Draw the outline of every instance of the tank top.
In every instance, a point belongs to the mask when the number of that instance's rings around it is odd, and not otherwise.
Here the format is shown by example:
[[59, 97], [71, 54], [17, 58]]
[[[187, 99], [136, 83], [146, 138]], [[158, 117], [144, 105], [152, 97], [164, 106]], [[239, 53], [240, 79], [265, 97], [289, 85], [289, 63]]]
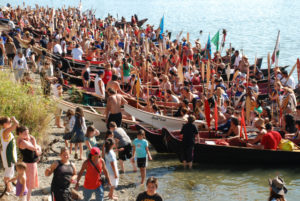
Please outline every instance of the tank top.
[[[95, 81], [95, 93], [100, 96], [104, 98], [105, 98], [105, 86], [102, 80], [99, 76], [96, 76]], [[101, 93], [98, 83], [99, 81], [102, 82], [102, 88], [101, 86], [102, 90], [102, 91], [104, 94]]]
[[11, 132], [9, 135], [8, 139], [4, 139], [4, 138], [3, 134], [4, 130], [3, 128], [0, 132], [1, 138], [1, 143], [2, 147], [1, 152], [1, 157], [4, 169], [5, 168], [12, 167], [12, 163], [13, 164], [17, 162], [17, 152], [15, 139], [13, 134]]
[[38, 161], [38, 156], [37, 156], [35, 151], [32, 151], [28, 149], [20, 149], [20, 151], [23, 157], [23, 162], [28, 163], [34, 163]]
[[71, 163], [67, 164], [64, 164], [60, 161], [58, 161], [58, 165], [56, 169], [55, 169], [53, 173], [54, 173], [51, 185], [51, 189], [60, 189], [60, 190], [64, 189], [68, 189], [70, 185], [70, 180], [73, 175], [73, 167]]
[[84, 188], [88, 189], [93, 190], [101, 186], [100, 176], [102, 172], [102, 163], [100, 160], [99, 163], [94, 165], [98, 168], [98, 169], [100, 173], [98, 173], [98, 172], [94, 166], [92, 165], [90, 161], [88, 161], [87, 164], [87, 169], [85, 177], [84, 186]]
[[84, 78], [87, 82], [90, 78], [90, 74], [88, 70], [86, 70], [83, 75]]
[[[17, 180], [16, 187], [16, 196], [20, 196], [20, 194], [22, 190], [23, 184], [21, 184], [19, 180]], [[27, 195], [28, 191], [27, 187], [25, 184], [25, 189], [23, 194], [24, 195], [22, 196]]]

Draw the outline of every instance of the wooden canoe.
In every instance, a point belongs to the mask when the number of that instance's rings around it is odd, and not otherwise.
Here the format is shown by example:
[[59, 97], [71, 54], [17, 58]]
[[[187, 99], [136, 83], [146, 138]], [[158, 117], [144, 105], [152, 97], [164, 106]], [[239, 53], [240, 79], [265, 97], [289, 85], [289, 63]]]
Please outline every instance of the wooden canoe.
[[[238, 140], [230, 141], [229, 140], [230, 146], [222, 145], [216, 145], [216, 140], [210, 139], [200, 139], [198, 143], [196, 139], [196, 142], [194, 149], [194, 162], [201, 163], [205, 162], [208, 163], [214, 163], [226, 165], [236, 164], [243, 165], [251, 165], [261, 167], [270, 165], [283, 166], [288, 166], [298, 164], [300, 164], [300, 152], [296, 151], [291, 152], [287, 151], [274, 150], [254, 149], [246, 147], [244, 143], [240, 143]], [[167, 135], [169, 139], [168, 143], [173, 149], [177, 150], [177, 154], [180, 160], [182, 159], [181, 156], [182, 151], [181, 147], [181, 140], [176, 137], [169, 132]]]
[[[124, 108], [126, 112], [137, 119], [138, 119], [155, 128], [159, 129], [166, 128], [172, 131], [175, 130], [180, 130], [183, 124], [184, 124], [188, 121], [186, 121], [180, 118], [171, 117], [162, 115], [160, 115], [144, 111], [136, 108], [129, 105], [124, 105]], [[196, 126], [202, 129], [202, 130], [206, 128], [207, 128], [206, 122], [198, 120], [195, 121]]]
[[[96, 128], [101, 132], [105, 132], [107, 131], [105, 119], [105, 115], [97, 113], [98, 112], [88, 110], [88, 109], [83, 108], [83, 111], [85, 119], [93, 123]], [[64, 100], [53, 97], [53, 98], [56, 102], [58, 107], [64, 111], [66, 111], [70, 109], [74, 111], [78, 105], [74, 105], [74, 104]], [[134, 125], [138, 123], [138, 122], [126, 119], [123, 119], [122, 122], [122, 127], [126, 129], [130, 129], [130, 125]]]

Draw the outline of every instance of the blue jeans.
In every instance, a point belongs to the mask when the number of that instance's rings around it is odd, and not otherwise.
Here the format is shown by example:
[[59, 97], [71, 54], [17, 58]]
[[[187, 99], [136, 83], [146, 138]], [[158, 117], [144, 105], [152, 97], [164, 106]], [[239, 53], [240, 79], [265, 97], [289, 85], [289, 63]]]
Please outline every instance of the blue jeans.
[[91, 198], [93, 193], [95, 192], [96, 196], [96, 201], [103, 201], [104, 193], [103, 187], [102, 185], [98, 187], [99, 188], [93, 189], [94, 190], [84, 188], [83, 191], [84, 201], [90, 201]]

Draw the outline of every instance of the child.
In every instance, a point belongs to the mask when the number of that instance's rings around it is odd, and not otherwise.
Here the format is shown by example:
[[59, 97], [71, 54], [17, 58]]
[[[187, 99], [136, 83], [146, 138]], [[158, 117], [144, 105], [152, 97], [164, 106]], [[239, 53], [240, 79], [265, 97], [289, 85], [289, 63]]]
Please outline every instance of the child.
[[28, 190], [26, 184], [26, 167], [27, 167], [25, 163], [24, 162], [20, 162], [16, 164], [17, 176], [9, 180], [8, 181], [8, 182], [12, 182], [16, 180], [17, 180], [16, 187], [16, 196], [17, 196], [20, 198], [17, 200], [21, 201], [25, 201], [27, 200], [27, 196]]
[[95, 127], [93, 126], [89, 126], [87, 129], [87, 131], [85, 137], [85, 143], [88, 149], [86, 153], [88, 159], [88, 156], [90, 152], [90, 150], [94, 147], [96, 147], [97, 142], [95, 136], [98, 136], [100, 134], [99, 130], [95, 129]]
[[139, 130], [137, 137], [133, 142], [133, 157], [135, 157], [135, 153], [136, 153], [137, 163], [138, 168], [140, 168], [141, 176], [141, 184], [144, 184], [145, 179], [146, 175], [146, 167], [147, 155], [149, 160], [153, 160], [149, 151], [148, 144], [147, 140], [143, 139], [145, 138], [145, 133], [143, 130]]
[[[83, 111], [83, 109], [79, 107], [78, 106], [75, 110], [75, 115], [71, 118], [70, 123], [70, 128], [72, 128], [72, 131], [70, 132], [74, 133], [70, 141], [71, 143], [75, 143], [75, 156], [74, 158], [80, 160], [82, 160], [83, 156], [83, 144], [81, 144], [85, 141], [84, 137], [84, 133], [86, 133], [86, 125], [84, 116]], [[80, 152], [79, 159], [78, 159], [77, 151], [79, 146]], [[70, 145], [70, 155], [72, 150]]]
[[105, 159], [107, 170], [108, 170], [111, 183], [110, 191], [108, 195], [109, 198], [114, 200], [119, 198], [114, 196], [114, 189], [118, 186], [119, 178], [118, 180], [119, 175], [117, 165], [117, 160], [115, 152], [113, 150], [115, 143], [113, 139], [112, 138], [108, 138], [105, 142]]
[[[70, 138], [72, 137], [70, 131], [71, 133], [70, 122], [71, 118], [75, 115], [74, 114], [73, 110], [71, 110], [69, 109], [66, 114], [65, 118], [64, 119], [64, 125], [65, 129], [63, 138], [65, 141], [65, 145], [68, 149], [68, 140], [72, 139]], [[70, 154], [72, 149], [72, 144], [70, 142]]]
[[148, 190], [144, 192], [139, 194], [136, 200], [137, 201], [152, 200], [159, 201], [163, 201], [162, 197], [156, 192], [156, 191], [158, 187], [158, 183], [157, 178], [151, 177], [149, 178], [148, 178], [146, 183], [147, 189]]
[[[109, 138], [114, 139], [114, 135], [112, 131], [108, 130], [106, 133], [105, 137], [104, 142]], [[106, 159], [105, 158], [105, 152], [106, 154], [105, 147], [105, 142], [102, 147], [102, 158]]]

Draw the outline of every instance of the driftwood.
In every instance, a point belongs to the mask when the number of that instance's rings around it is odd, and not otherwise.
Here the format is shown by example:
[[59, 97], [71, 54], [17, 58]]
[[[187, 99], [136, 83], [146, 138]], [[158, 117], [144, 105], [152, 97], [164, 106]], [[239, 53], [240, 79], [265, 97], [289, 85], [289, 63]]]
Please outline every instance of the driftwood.
[[40, 161], [44, 161], [42, 160], [46, 159], [46, 161], [50, 152], [51, 151], [56, 154], [60, 154], [58, 152], [54, 150], [52, 146], [56, 143], [60, 141], [58, 139], [54, 139], [53, 141], [49, 143], [46, 147], [42, 149], [42, 153], [40, 157]]

